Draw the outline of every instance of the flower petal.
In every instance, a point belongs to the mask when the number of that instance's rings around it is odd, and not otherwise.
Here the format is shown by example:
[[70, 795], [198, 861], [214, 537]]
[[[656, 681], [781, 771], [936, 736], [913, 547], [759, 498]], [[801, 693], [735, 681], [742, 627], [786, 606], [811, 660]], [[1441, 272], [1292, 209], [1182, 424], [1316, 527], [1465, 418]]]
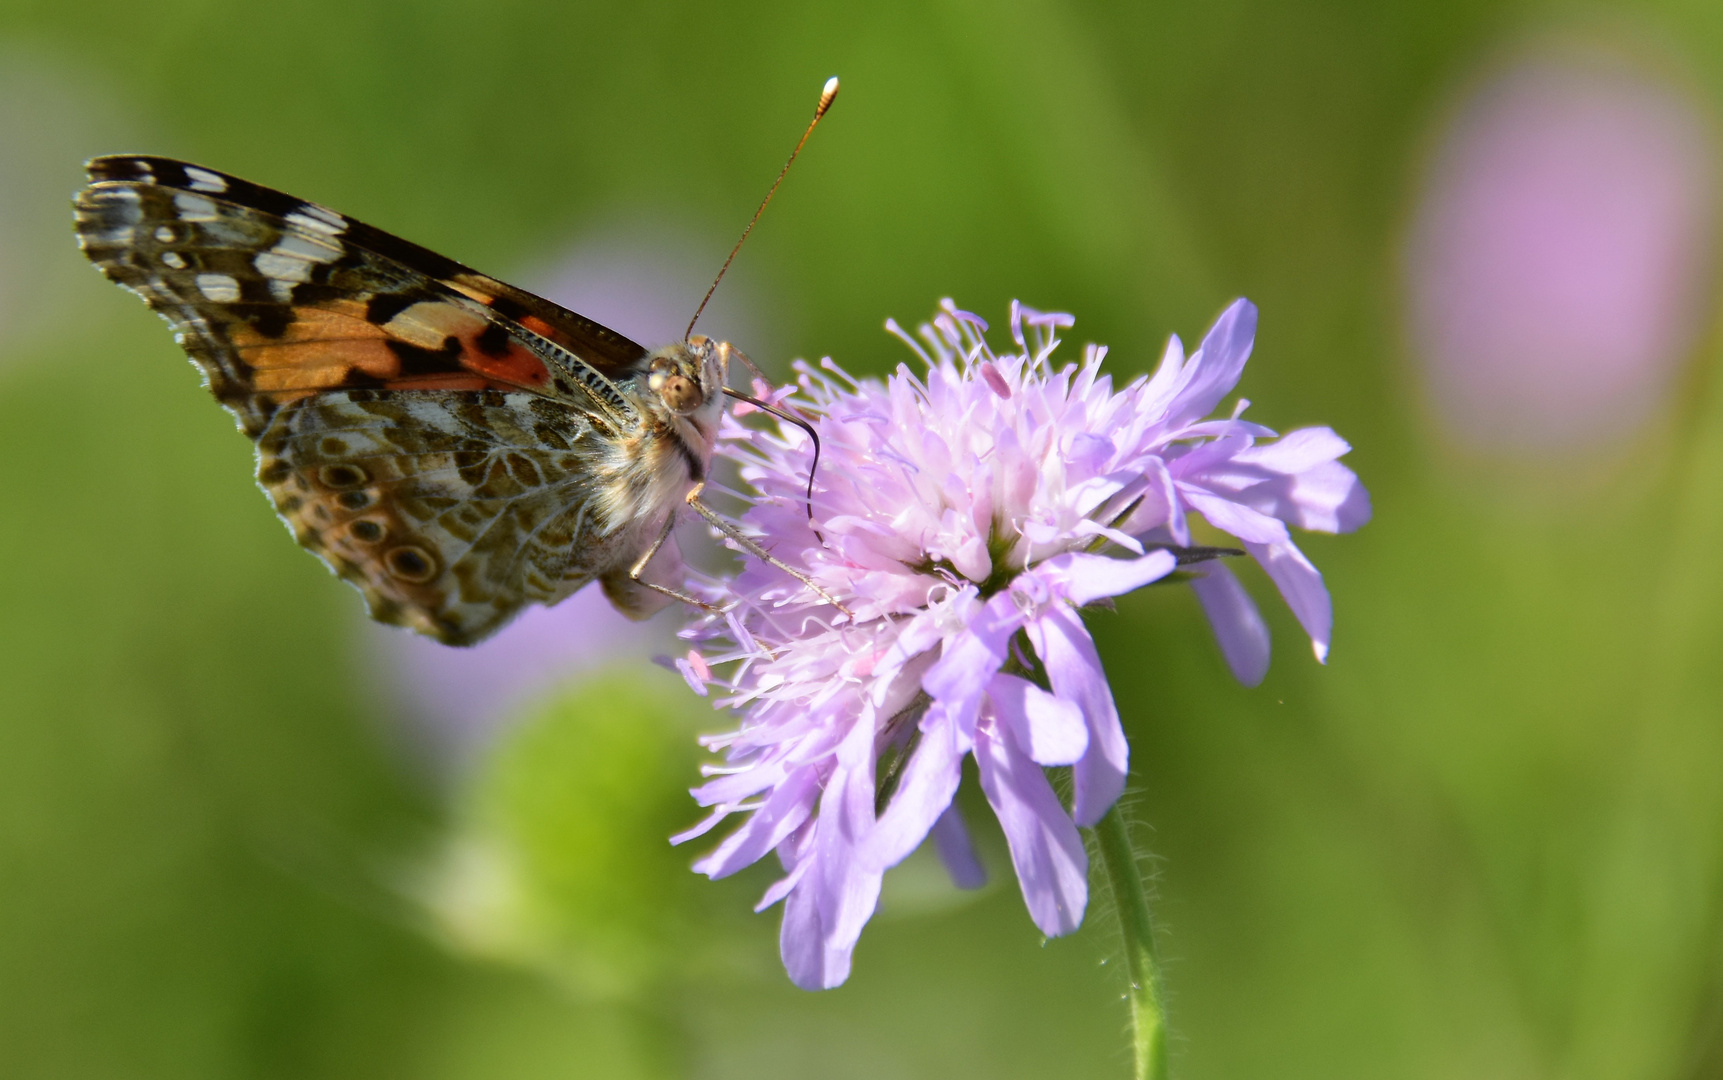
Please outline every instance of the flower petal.
[[1051, 605], [1029, 626], [1031, 639], [1047, 673], [1054, 694], [1081, 707], [1090, 733], [1088, 750], [1073, 767], [1073, 816], [1079, 825], [1092, 826], [1124, 791], [1129, 750], [1109, 687], [1092, 639], [1077, 613], [1064, 605]]
[[1087, 860], [1080, 835], [1039, 766], [1013, 744], [1006, 734], [985, 724], [977, 730], [975, 750], [981, 784], [1005, 834], [1025, 902], [1035, 924], [1049, 937], [1071, 932], [1080, 925], [1087, 901]]
[[798, 770], [775, 788], [760, 807], [752, 812], [743, 824], [716, 848], [692, 864], [695, 871], [714, 879], [725, 877], [753, 863], [770, 851], [807, 819], [819, 799], [817, 770], [810, 765]]
[[1245, 547], [1275, 582], [1287, 604], [1311, 638], [1314, 653], [1319, 662], [1325, 663], [1328, 651], [1332, 617], [1331, 602], [1322, 575], [1289, 539], [1279, 543], [1262, 545], [1245, 542]]
[[970, 625], [946, 644], [942, 657], [922, 676], [922, 686], [935, 700], [971, 708], [977, 703], [992, 675], [1005, 660], [1008, 639], [1023, 623], [1023, 615], [1007, 592], [1002, 592], [988, 601], [972, 615]]
[[1300, 473], [1337, 459], [1350, 451], [1350, 445], [1329, 427], [1313, 427], [1294, 430], [1273, 442], [1252, 447], [1236, 455], [1239, 460], [1260, 466], [1271, 471], [1289, 475]]
[[811, 863], [800, 881], [787, 897], [780, 937], [781, 956], [793, 981], [805, 989], [832, 988], [847, 980], [854, 945], [877, 904], [882, 875], [856, 857], [856, 844], [873, 823], [872, 726], [858, 724], [839, 750], [838, 764], [827, 782], [813, 826], [812, 844], [802, 859]]
[[988, 882], [987, 872], [977, 856], [958, 805], [950, 804], [934, 825], [931, 832], [937, 852], [956, 886], [966, 890], [980, 889]]
[[1169, 336], [1160, 363], [1150, 379], [1141, 386], [1138, 408], [1152, 415], [1160, 413], [1177, 392], [1185, 364], [1185, 355], [1181, 339], [1174, 334]]
[[947, 810], [960, 782], [962, 759], [971, 746], [940, 702], [930, 705], [920, 725], [921, 739], [905, 768], [889, 804], [860, 846], [858, 855], [868, 867], [882, 871], [901, 861], [919, 847], [938, 818]]
[[1270, 544], [1286, 541], [1289, 535], [1282, 521], [1226, 497], [1188, 483], [1179, 483], [1179, 495], [1195, 510], [1203, 514], [1210, 524], [1247, 543]]
[[1176, 559], [1170, 552], [1158, 550], [1134, 559], [1120, 559], [1083, 553], [1068, 553], [1045, 560], [1033, 572], [1047, 580], [1073, 604], [1080, 607], [1097, 599], [1125, 594], [1163, 577], [1176, 567]]
[[859, 858], [859, 847], [875, 827], [874, 733], [872, 723], [858, 723], [838, 750], [837, 767], [828, 782], [820, 806], [818, 861], [819, 885], [823, 894], [822, 918], [828, 929], [827, 949], [842, 951], [844, 971], [847, 975], [848, 955], [877, 904], [882, 874]]
[[1295, 475], [1278, 478], [1249, 488], [1239, 496], [1240, 501], [1256, 509], [1308, 530], [1334, 533], [1351, 531], [1367, 523], [1373, 513], [1368, 492], [1349, 468], [1337, 462], [1327, 462]]
[[1226, 662], [1237, 680], [1248, 688], [1258, 685], [1266, 675], [1270, 660], [1270, 639], [1268, 629], [1255, 603], [1228, 567], [1218, 560], [1208, 563], [1191, 581], [1192, 587], [1202, 605]]
[[1183, 385], [1168, 409], [1166, 423], [1174, 428], [1206, 418], [1237, 383], [1252, 350], [1257, 321], [1257, 308], [1247, 300], [1241, 298], [1233, 302], [1220, 316], [1205, 336], [1201, 346], [1185, 366]]
[[803, 880], [790, 890], [785, 904], [780, 931], [780, 955], [788, 976], [797, 987], [806, 990], [826, 989], [840, 984], [847, 975], [847, 963], [843, 963], [844, 973], [833, 980], [828, 977], [826, 962], [825, 936], [816, 895]]
[[1081, 759], [1088, 746], [1088, 732], [1082, 711], [1075, 703], [1050, 694], [1024, 679], [1014, 675], [999, 673], [994, 675], [989, 691], [995, 715], [1011, 733], [1016, 743], [1035, 761], [1043, 766], [1068, 765]]

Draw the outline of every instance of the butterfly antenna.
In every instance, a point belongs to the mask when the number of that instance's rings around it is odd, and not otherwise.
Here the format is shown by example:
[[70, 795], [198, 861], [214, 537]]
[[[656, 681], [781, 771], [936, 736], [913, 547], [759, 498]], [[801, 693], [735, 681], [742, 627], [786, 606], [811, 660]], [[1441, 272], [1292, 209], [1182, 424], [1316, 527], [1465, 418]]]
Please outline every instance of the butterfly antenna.
[[756, 224], [814, 129], [833, 103], [839, 88], [839, 80], [834, 76], [825, 83], [812, 119], [763, 200], [733, 248], [699, 305], [684, 334], [684, 341], [691, 336], [694, 327], [731, 263]]

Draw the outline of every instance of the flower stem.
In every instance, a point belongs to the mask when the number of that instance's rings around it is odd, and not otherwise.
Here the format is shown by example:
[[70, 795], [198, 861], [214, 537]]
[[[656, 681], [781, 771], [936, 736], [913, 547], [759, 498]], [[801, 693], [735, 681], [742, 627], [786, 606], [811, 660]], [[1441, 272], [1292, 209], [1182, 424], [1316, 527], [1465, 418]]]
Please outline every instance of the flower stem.
[[1145, 886], [1119, 805], [1115, 803], [1093, 829], [1118, 914], [1130, 988], [1128, 993], [1133, 1027], [1134, 1080], [1164, 1080], [1167, 1076], [1166, 1026], [1161, 996], [1160, 972]]

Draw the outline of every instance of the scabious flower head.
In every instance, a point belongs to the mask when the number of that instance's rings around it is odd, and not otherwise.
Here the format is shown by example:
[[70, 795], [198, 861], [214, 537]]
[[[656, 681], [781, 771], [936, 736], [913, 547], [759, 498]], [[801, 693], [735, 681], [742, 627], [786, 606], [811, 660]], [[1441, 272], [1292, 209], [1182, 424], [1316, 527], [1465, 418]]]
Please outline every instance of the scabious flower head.
[[[1031, 918], [1050, 937], [1076, 929], [1087, 905], [1087, 859], [1077, 827], [1094, 825], [1124, 790], [1129, 747], [1081, 609], [1168, 576], [1191, 543], [1191, 514], [1237, 537], [1277, 584], [1324, 657], [1330, 612], [1322, 578], [1292, 543], [1285, 524], [1335, 532], [1367, 520], [1368, 499], [1353, 473], [1335, 460], [1349, 448], [1328, 428], [1299, 430], [1268, 444], [1274, 432], [1239, 418], [1205, 420], [1236, 383], [1254, 340], [1255, 309], [1242, 299], [1229, 307], [1188, 361], [1174, 337], [1156, 374], [1115, 391], [1101, 368], [1106, 349], [1089, 345], [1080, 364], [1054, 368], [1051, 358], [1071, 317], [1012, 306], [1010, 351], [993, 352], [982, 319], [946, 303], [917, 341], [887, 323], [919, 356], [924, 374], [903, 365], [886, 381], [852, 379], [829, 361], [797, 372], [823, 450], [810, 505], [806, 492], [812, 456], [808, 438], [789, 424], [767, 435], [729, 420], [720, 451], [737, 462], [751, 491], [742, 524], [779, 559], [802, 569], [848, 611], [839, 612], [802, 581], [753, 559], [733, 578], [707, 586], [730, 610], [697, 620], [685, 633], [698, 647], [678, 668], [700, 690], [719, 665], [720, 704], [741, 712], [740, 728], [706, 741], [726, 759], [693, 794], [712, 814], [676, 841], [698, 837], [735, 813], [746, 819], [694, 867], [716, 879], [776, 852], [786, 872], [759, 904], [785, 902], [780, 947], [790, 977], [803, 988], [835, 987], [847, 978], [852, 950], [877, 901], [883, 873], [932, 835], [959, 885], [978, 885], [981, 873], [953, 799], [966, 755], [1002, 828]], [[1268, 634], [1248, 595], [1219, 561], [1192, 564], [1195, 585], [1235, 674], [1257, 682], [1268, 665]], [[1062, 803], [1044, 769], [1070, 768], [1071, 806]]]

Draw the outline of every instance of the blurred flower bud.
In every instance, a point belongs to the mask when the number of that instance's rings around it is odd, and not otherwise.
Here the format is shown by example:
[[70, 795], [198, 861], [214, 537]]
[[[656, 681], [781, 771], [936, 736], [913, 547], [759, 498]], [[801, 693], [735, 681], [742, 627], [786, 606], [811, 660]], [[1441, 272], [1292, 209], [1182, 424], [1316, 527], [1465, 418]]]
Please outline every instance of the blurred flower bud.
[[[638, 1000], [668, 977], [686, 974], [698, 967], [701, 942], [720, 941], [746, 938], [747, 920], [724, 913], [687, 869], [689, 857], [666, 840], [691, 820], [686, 791], [700, 755], [691, 734], [703, 710], [670, 672], [631, 664], [579, 682], [502, 736], [480, 765], [466, 790], [455, 833], [425, 892], [433, 915], [457, 948], [539, 969], [589, 999]], [[727, 919], [723, 934], [712, 932], [712, 919]]]
[[1687, 95], [1668, 82], [1621, 64], [1575, 55], [1527, 60], [1482, 85], [1459, 111], [1441, 144], [1420, 196], [1408, 254], [1410, 327], [1442, 424], [1459, 441], [1477, 448], [1537, 453], [1605, 443], [1633, 432], [1659, 406], [1706, 316], [1713, 245], [1716, 172], [1712, 132]]

